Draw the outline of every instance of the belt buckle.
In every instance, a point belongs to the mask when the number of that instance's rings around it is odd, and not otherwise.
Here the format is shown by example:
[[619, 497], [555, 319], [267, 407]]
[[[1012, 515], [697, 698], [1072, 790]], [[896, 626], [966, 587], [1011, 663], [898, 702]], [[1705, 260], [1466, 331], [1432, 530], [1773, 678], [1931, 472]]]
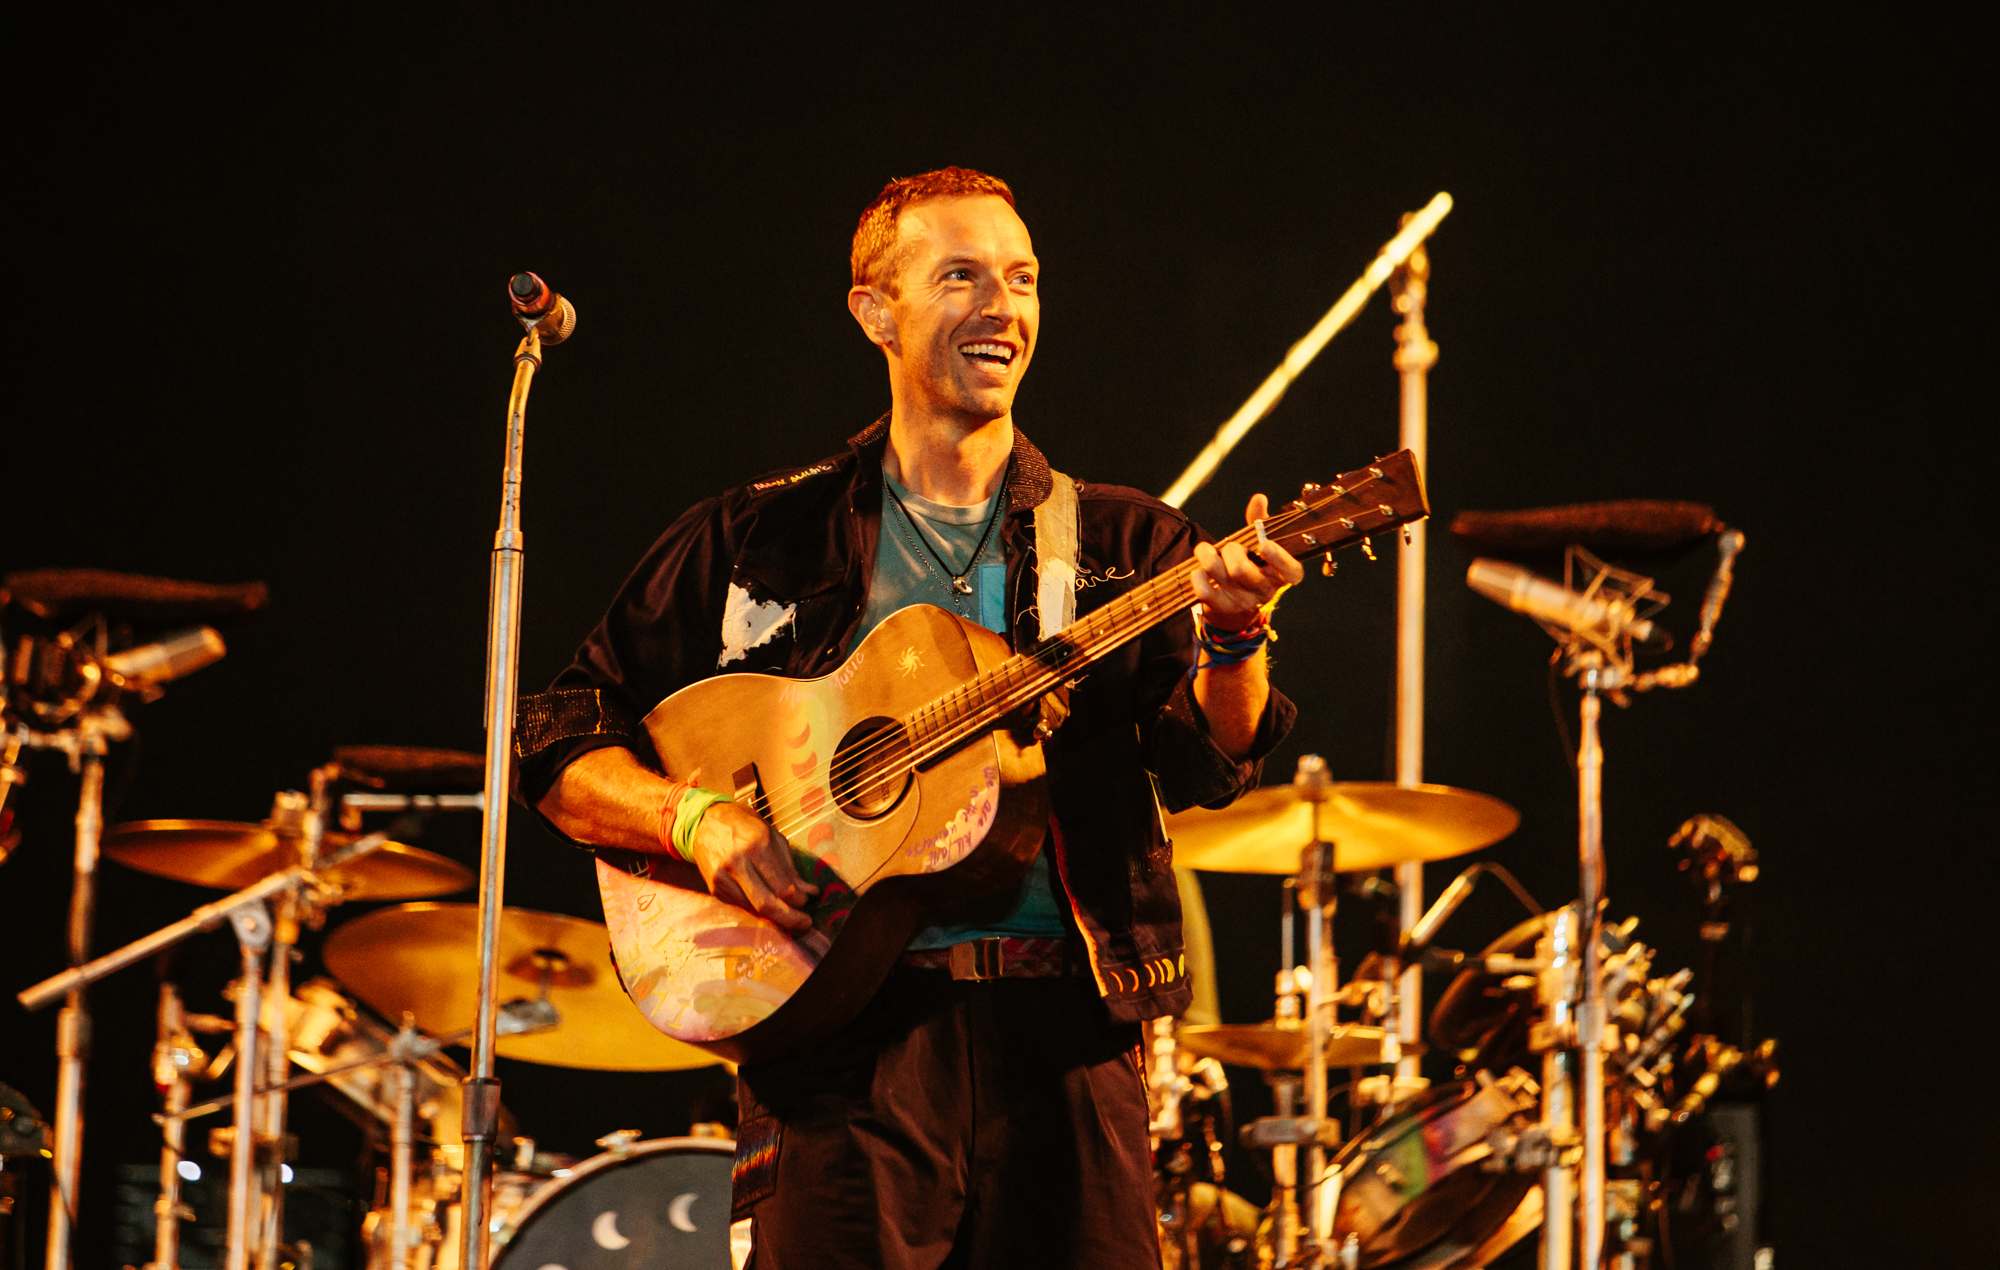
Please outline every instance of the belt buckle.
[[987, 937], [952, 945], [949, 949], [949, 960], [951, 975], [954, 980], [982, 981], [1003, 977], [1005, 966], [1003, 942], [999, 937]]

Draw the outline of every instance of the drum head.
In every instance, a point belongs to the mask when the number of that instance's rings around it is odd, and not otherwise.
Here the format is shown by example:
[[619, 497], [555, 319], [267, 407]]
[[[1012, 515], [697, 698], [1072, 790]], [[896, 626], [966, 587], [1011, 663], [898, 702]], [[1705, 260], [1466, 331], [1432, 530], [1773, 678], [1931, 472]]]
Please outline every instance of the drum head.
[[730, 1221], [733, 1144], [713, 1139], [662, 1139], [636, 1144], [627, 1156], [603, 1155], [583, 1163], [570, 1178], [538, 1194], [521, 1216], [516, 1227], [492, 1261], [493, 1270], [621, 1270], [644, 1267], [666, 1270], [727, 1270], [730, 1266]]

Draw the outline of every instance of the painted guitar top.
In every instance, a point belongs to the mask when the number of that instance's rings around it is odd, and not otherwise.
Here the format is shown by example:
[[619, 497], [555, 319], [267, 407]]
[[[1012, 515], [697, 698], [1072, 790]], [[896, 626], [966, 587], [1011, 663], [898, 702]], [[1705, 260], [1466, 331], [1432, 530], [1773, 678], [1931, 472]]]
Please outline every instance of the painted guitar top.
[[[860, 1011], [914, 934], [962, 901], [1017, 884], [1039, 850], [1049, 815], [1041, 744], [1013, 727], [1031, 706], [1113, 649], [1194, 604], [1191, 559], [1164, 571], [1025, 652], [1013, 654], [1002, 637], [935, 607], [917, 605], [886, 618], [831, 674], [805, 680], [750, 673], [722, 674], [689, 685], [661, 702], [644, 721], [666, 772], [732, 793], [789, 839], [802, 877], [821, 889], [808, 907], [812, 928], [798, 935], [708, 894], [697, 868], [661, 856], [599, 848], [598, 876], [613, 952], [628, 994], [660, 1031], [740, 1062], [766, 1062], [797, 1052], [836, 1031]], [[1428, 514], [1414, 457], [1405, 450], [1318, 487], [1266, 518], [1261, 531], [1301, 560], [1339, 548]], [[1254, 549], [1258, 530], [1248, 527], [1227, 538]]]

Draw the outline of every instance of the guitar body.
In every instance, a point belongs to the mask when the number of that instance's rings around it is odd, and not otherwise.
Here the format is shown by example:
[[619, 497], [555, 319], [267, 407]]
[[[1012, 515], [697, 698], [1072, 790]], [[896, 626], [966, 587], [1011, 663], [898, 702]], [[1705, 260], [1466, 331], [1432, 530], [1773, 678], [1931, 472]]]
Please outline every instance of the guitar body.
[[721, 675], [689, 685], [658, 705], [644, 721], [666, 771], [730, 793], [786, 834], [802, 877], [821, 888], [808, 910], [812, 929], [799, 935], [709, 894], [697, 869], [662, 856], [600, 850], [598, 876], [613, 952], [628, 994], [660, 1031], [738, 1062], [770, 1061], [831, 1035], [859, 1013], [915, 933], [971, 901], [1018, 884], [1042, 844], [1049, 812], [1042, 749], [999, 727], [871, 788], [857, 787], [858, 761], [905, 745], [902, 721], [1013, 655], [1002, 637], [935, 607], [915, 605], [884, 620], [833, 673], [810, 681], [747, 673]]

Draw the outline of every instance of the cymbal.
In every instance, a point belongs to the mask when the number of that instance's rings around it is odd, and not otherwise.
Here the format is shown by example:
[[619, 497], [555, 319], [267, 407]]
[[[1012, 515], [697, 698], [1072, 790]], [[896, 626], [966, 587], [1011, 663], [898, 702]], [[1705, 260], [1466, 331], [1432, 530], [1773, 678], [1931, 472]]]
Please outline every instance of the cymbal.
[[[1438, 784], [1404, 788], [1388, 782], [1343, 782], [1332, 785], [1328, 800], [1319, 807], [1321, 836], [1336, 845], [1336, 870], [1357, 871], [1453, 857], [1486, 846], [1510, 834], [1519, 822], [1519, 814], [1503, 802], [1485, 795]], [[1313, 806], [1301, 800], [1294, 786], [1284, 785], [1254, 789], [1223, 810], [1191, 809], [1167, 817], [1166, 830], [1174, 845], [1175, 865], [1199, 870], [1289, 875], [1300, 872], [1302, 849], [1312, 840]]]
[[[499, 1000], [532, 999], [539, 994], [542, 966], [549, 966], [548, 1000], [562, 1018], [559, 1026], [546, 1032], [497, 1037], [497, 1053], [506, 1057], [561, 1067], [632, 1071], [678, 1070], [716, 1064], [719, 1058], [657, 1032], [626, 996], [610, 959], [608, 929], [602, 924], [550, 913], [507, 907], [499, 924], [496, 961]], [[410, 1011], [423, 1031], [437, 1037], [475, 1027], [478, 1001], [478, 905], [413, 903], [374, 912], [342, 925], [328, 937], [321, 952], [326, 966], [345, 987], [389, 1020]]]
[[[1281, 1026], [1273, 1021], [1255, 1024], [1182, 1025], [1177, 1034], [1181, 1047], [1199, 1056], [1213, 1058], [1227, 1064], [1271, 1070], [1301, 1071], [1307, 1066], [1308, 1034], [1304, 1026]], [[1337, 1025], [1329, 1035], [1326, 1062], [1327, 1067], [1365, 1066], [1383, 1062], [1384, 1029], [1365, 1025]], [[1403, 1052], [1413, 1052], [1407, 1045]]]
[[[144, 873], [231, 891], [246, 887], [266, 876], [297, 864], [296, 848], [265, 825], [242, 822], [170, 819], [134, 822], [115, 827], [104, 836], [104, 854]], [[467, 889], [476, 881], [472, 871], [440, 855], [391, 841], [357, 860], [329, 871], [326, 875], [340, 886], [347, 900], [391, 900], [443, 895]], [[350, 845], [359, 835], [327, 833], [321, 849], [329, 854]]]

